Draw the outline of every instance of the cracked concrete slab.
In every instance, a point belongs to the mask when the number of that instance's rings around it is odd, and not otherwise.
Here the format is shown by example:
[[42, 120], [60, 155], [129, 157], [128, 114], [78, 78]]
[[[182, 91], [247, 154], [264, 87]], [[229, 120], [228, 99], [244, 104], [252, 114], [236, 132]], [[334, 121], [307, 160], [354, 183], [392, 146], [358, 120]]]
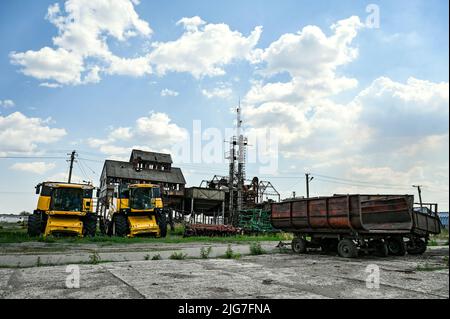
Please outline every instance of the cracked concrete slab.
[[[234, 298], [292, 298], [299, 299], [322, 298], [407, 298], [421, 299], [449, 297], [448, 247], [432, 247], [423, 256], [412, 256], [379, 258], [367, 256], [349, 260], [332, 255], [317, 253], [298, 255], [291, 253], [275, 253], [257, 256], [244, 256], [239, 259], [136, 260], [80, 265], [80, 289], [67, 289], [65, 283], [67, 278], [66, 265], [22, 268], [0, 268], [0, 298], [150, 298], [154, 299], [181, 298], [219, 299]], [[378, 289], [369, 289], [365, 283], [368, 275], [367, 266], [377, 266], [380, 271], [380, 285]], [[199, 249], [202, 245], [176, 246], [177, 250], [184, 248]], [[219, 245], [213, 249], [225, 249], [227, 245]], [[147, 252], [149, 247], [140, 247]]]

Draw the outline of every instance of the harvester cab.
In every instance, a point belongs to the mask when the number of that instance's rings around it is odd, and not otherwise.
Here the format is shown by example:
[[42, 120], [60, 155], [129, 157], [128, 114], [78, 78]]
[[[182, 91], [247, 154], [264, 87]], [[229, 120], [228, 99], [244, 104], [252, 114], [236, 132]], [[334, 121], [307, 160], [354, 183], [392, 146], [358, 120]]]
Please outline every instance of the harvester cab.
[[38, 236], [42, 234], [45, 236], [52, 234], [69, 234], [81, 236], [95, 236], [97, 221], [96, 215], [93, 211], [93, 194], [94, 186], [87, 184], [75, 184], [56, 182], [44, 182], [36, 186], [36, 193], [39, 197], [37, 207], [28, 220], [28, 234], [31, 236]]
[[134, 237], [139, 236], [146, 236], [165, 237], [167, 232], [167, 223], [166, 214], [163, 208], [163, 204], [160, 186], [151, 184], [133, 184], [129, 185], [118, 185], [118, 191], [114, 193], [115, 201], [116, 202], [109, 214], [108, 231], [109, 235]]

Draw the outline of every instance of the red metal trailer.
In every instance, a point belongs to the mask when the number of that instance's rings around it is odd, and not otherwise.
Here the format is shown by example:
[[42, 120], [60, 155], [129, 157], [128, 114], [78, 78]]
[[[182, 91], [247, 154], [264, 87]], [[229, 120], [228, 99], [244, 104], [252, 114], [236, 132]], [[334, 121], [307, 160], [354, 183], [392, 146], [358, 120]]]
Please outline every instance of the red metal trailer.
[[337, 195], [330, 197], [324, 197], [304, 199], [296, 199], [272, 204], [271, 220], [274, 227], [281, 230], [294, 233], [295, 237], [292, 243], [292, 249], [298, 253], [305, 253], [309, 247], [320, 248], [325, 251], [337, 251], [343, 257], [351, 258], [357, 256], [359, 252], [374, 253], [385, 257], [389, 253], [395, 255], [404, 255], [407, 251], [411, 254], [421, 254], [425, 252], [429, 235], [440, 233], [440, 221], [437, 215], [437, 204], [435, 212], [425, 207], [414, 209], [414, 196], [410, 195]]

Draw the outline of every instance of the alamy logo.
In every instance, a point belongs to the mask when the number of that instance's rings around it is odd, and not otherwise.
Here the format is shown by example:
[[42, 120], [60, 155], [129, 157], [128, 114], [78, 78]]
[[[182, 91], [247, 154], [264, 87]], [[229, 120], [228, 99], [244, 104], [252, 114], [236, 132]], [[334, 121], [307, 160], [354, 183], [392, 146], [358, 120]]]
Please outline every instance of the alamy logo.
[[369, 264], [366, 268], [365, 272], [369, 274], [366, 278], [366, 285], [367, 289], [379, 289], [380, 285], [380, 270], [379, 266], [374, 264]]
[[374, 4], [369, 4], [366, 8], [366, 12], [369, 14], [366, 19], [366, 24], [365, 22], [366, 27], [372, 29], [376, 29], [380, 28], [380, 9], [378, 5]]
[[76, 289], [80, 288], [80, 270], [78, 265], [68, 265], [66, 268], [66, 273], [70, 273], [69, 274], [66, 278], [66, 288], [71, 289]]

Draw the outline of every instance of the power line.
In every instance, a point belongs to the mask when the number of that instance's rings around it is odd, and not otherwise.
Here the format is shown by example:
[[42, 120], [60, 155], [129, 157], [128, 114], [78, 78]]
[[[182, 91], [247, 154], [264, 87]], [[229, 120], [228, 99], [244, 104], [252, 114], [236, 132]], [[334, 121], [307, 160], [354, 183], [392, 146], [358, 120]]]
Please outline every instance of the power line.
[[85, 160], [81, 161], [80, 161], [83, 165], [85, 167], [91, 171], [94, 175], [97, 175], [96, 171], [95, 171], [87, 165], [84, 161]]
[[395, 189], [399, 190], [400, 189], [405, 189], [409, 187], [406, 187], [402, 188], [396, 187], [389, 187], [377, 185], [358, 184], [345, 182], [346, 181], [340, 181], [328, 180], [320, 178], [316, 178], [317, 181], [321, 181], [321, 182], [337, 184], [353, 186], [360, 187], [374, 188], [389, 189]]
[[375, 185], [391, 187], [405, 187], [405, 185], [395, 184], [374, 183], [367, 181], [362, 181], [349, 179], [336, 177], [312, 173], [314, 176], [321, 177], [327, 179], [331, 179], [335, 180], [344, 181], [352, 183], [363, 184]]
[[91, 159], [87, 158], [78, 158], [80, 159], [91, 162], [102, 163], [104, 163], [104, 161]]
[[16, 191], [0, 191], [0, 194], [30, 194], [30, 192]]
[[46, 156], [0, 156], [0, 159], [66, 159], [66, 157], [47, 156]]
[[80, 170], [84, 177], [85, 178], [88, 180], [90, 180], [90, 179], [87, 175], [80, 163], [77, 161], [77, 164]]

